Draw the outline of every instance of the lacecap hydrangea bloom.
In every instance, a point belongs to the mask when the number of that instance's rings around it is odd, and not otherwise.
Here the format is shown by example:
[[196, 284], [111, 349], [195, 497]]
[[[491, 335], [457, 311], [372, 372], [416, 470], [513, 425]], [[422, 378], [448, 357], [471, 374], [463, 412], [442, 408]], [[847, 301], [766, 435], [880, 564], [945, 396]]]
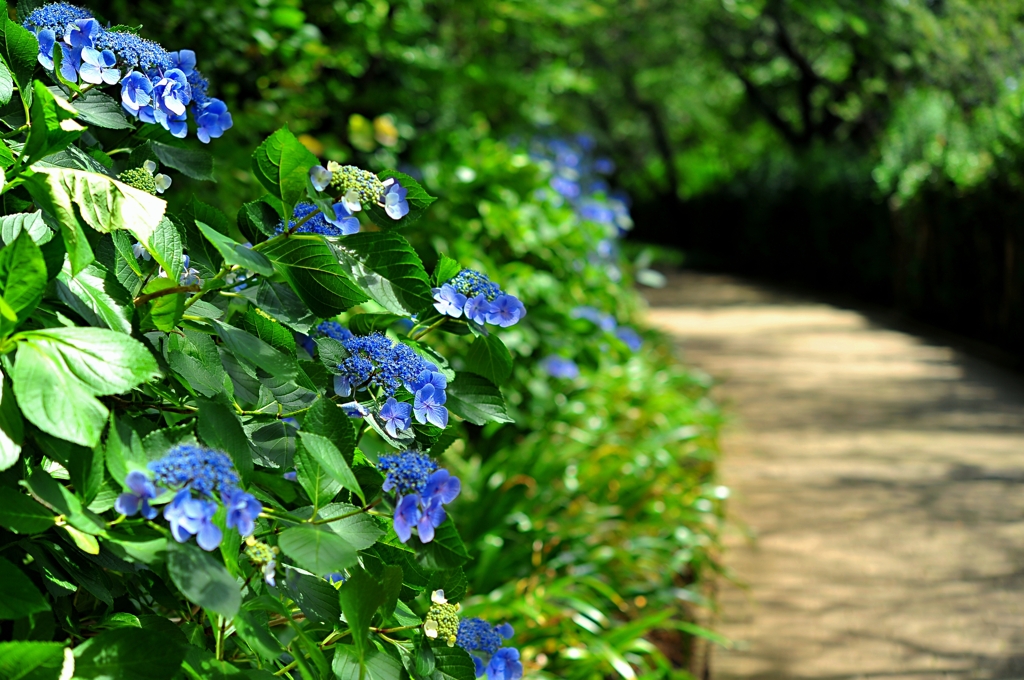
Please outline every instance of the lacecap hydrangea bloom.
[[162, 458], [149, 464], [151, 478], [141, 471], [131, 471], [124, 482], [129, 491], [119, 495], [114, 508], [128, 516], [141, 512], [146, 519], [154, 519], [157, 513], [148, 503], [158, 495], [157, 487], [176, 492], [171, 502], [164, 507], [163, 515], [170, 525], [171, 533], [176, 541], [183, 543], [195, 536], [200, 547], [208, 551], [216, 549], [223, 539], [223, 532], [212, 520], [219, 507], [218, 498], [227, 511], [226, 526], [235, 529], [244, 537], [251, 536], [255, 529], [255, 520], [262, 511], [262, 506], [256, 498], [238, 487], [239, 478], [229, 457], [222, 452], [192, 444], [183, 444], [173, 448]]
[[484, 274], [474, 270], [464, 269], [454, 277], [437, 288], [432, 289], [435, 309], [441, 314], [455, 318], [462, 317], [481, 325], [486, 323], [503, 327], [509, 327], [519, 322], [526, 314], [525, 307], [518, 298], [504, 292]]
[[36, 35], [39, 45], [38, 62], [51, 72], [56, 67], [54, 51], [59, 49], [61, 58], [60, 75], [67, 81], [86, 87], [121, 84], [120, 98], [123, 110], [130, 116], [146, 123], [159, 124], [176, 137], [188, 136], [187, 112], [191, 110], [199, 139], [205, 143], [220, 136], [233, 125], [225, 103], [208, 95], [208, 82], [196, 68], [196, 54], [190, 50], [169, 52], [161, 46], [130, 31], [105, 29], [86, 9], [62, 2], [47, 4], [29, 13], [22, 24]]
[[514, 633], [512, 626], [506, 623], [494, 627], [479, 617], [460, 620], [456, 643], [470, 654], [474, 661], [476, 677], [487, 676], [488, 680], [519, 680], [523, 674], [523, 668], [519, 658], [519, 651], [512, 647], [503, 647], [504, 641], [511, 638]]
[[360, 229], [360, 222], [342, 202], [333, 204], [333, 214], [328, 215], [322, 212], [313, 203], [301, 202], [294, 209], [292, 218], [286, 226], [282, 221], [277, 228], [277, 234], [292, 230], [296, 233], [308, 233], [331, 237], [338, 237], [358, 233]]
[[436, 528], [448, 517], [443, 506], [452, 502], [461, 492], [461, 481], [444, 469], [438, 469], [436, 462], [424, 453], [411, 451], [399, 454], [386, 454], [379, 457], [378, 469], [386, 474], [382, 490], [386, 492], [394, 491], [396, 495], [394, 518], [394, 528], [400, 540], [404, 543], [412, 536], [412, 529], [416, 529], [421, 542], [427, 543], [433, 540]]
[[376, 332], [369, 335], [353, 335], [341, 341], [349, 356], [337, 366], [339, 373], [333, 382], [336, 395], [347, 397], [363, 390], [377, 392], [376, 396], [386, 400], [378, 414], [388, 432], [393, 435], [410, 427], [408, 403], [404, 405], [393, 397], [399, 388], [404, 387], [414, 398], [410, 411], [417, 422], [443, 428], [447, 426], [449, 415], [445, 405], [447, 380], [435, 365], [425, 360], [407, 345], [392, 340], [382, 333]]

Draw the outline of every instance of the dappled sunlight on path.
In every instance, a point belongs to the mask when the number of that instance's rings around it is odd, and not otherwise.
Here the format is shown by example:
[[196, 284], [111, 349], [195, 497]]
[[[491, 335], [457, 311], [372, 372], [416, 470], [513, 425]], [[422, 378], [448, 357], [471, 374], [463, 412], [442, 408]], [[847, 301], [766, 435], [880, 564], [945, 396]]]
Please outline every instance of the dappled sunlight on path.
[[728, 538], [726, 561], [746, 590], [724, 584], [719, 630], [738, 642], [736, 650], [718, 651], [712, 668], [715, 680], [753, 679], [760, 680], [872, 678], [1024, 678], [1024, 381], [1021, 377], [919, 337], [876, 325], [862, 313], [773, 292], [722, 276], [684, 274], [673, 276], [665, 289], [649, 292], [651, 323], [677, 337], [687, 362], [712, 374], [720, 383], [714, 393], [734, 419], [724, 439], [723, 481], [734, 490], [730, 509], [734, 522], [750, 530], [751, 540], [735, 525]]

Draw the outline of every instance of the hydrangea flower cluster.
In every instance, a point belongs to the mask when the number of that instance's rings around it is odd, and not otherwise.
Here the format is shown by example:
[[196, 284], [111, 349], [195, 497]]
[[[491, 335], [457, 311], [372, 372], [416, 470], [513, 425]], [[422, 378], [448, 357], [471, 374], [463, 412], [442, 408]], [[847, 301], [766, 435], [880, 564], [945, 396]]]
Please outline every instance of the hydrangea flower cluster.
[[188, 135], [187, 110], [191, 111], [197, 126], [197, 136], [204, 143], [219, 137], [233, 125], [232, 118], [224, 102], [208, 95], [208, 82], [196, 68], [196, 54], [191, 50], [169, 52], [157, 43], [145, 39], [130, 31], [107, 30], [85, 9], [62, 2], [46, 4], [25, 17], [23, 26], [35, 34], [39, 43], [38, 62], [51, 72], [56, 66], [54, 50], [59, 48], [61, 59], [60, 74], [64, 80], [87, 87], [121, 84], [121, 104], [127, 114], [146, 123], [159, 124], [180, 139]]
[[334, 214], [330, 216], [324, 213], [315, 205], [309, 202], [300, 202], [294, 209], [292, 218], [286, 226], [281, 222], [276, 229], [279, 234], [294, 229], [296, 233], [308, 233], [331, 237], [338, 237], [358, 233], [360, 229], [359, 220], [340, 202], [333, 205]]
[[[386, 430], [393, 436], [411, 426], [412, 416], [421, 424], [429, 423], [443, 429], [447, 425], [449, 415], [445, 407], [447, 380], [435, 365], [425, 360], [405, 344], [393, 341], [382, 333], [376, 332], [369, 335], [352, 335], [341, 342], [350, 355], [337, 367], [341, 375], [335, 376], [334, 389], [339, 396], [349, 396], [362, 389], [377, 389], [386, 400], [379, 413]], [[393, 395], [402, 385], [415, 397], [412, 405], [396, 400]]]
[[157, 513], [149, 502], [158, 496], [157, 486], [176, 492], [171, 502], [165, 506], [163, 514], [176, 541], [183, 543], [195, 536], [200, 547], [208, 551], [216, 549], [222, 541], [222, 531], [212, 520], [219, 506], [215, 499], [219, 498], [227, 511], [226, 527], [236, 529], [244, 537], [250, 537], [255, 529], [255, 520], [262, 511], [262, 506], [256, 498], [238, 487], [239, 478], [229, 457], [222, 452], [192, 444], [175, 446], [161, 459], [149, 464], [152, 479], [140, 470], [128, 473], [125, 484], [129, 490], [119, 496], [114, 509], [129, 517], [140, 512], [145, 519], [154, 519]]
[[437, 590], [432, 593], [431, 599], [432, 603], [425, 618], [423, 627], [424, 633], [428, 638], [444, 640], [449, 648], [456, 644], [460, 621], [458, 614], [461, 608], [459, 604], [450, 604], [446, 598], [443, 590]]
[[519, 652], [516, 648], [503, 646], [505, 640], [510, 639], [514, 633], [512, 626], [508, 622], [494, 627], [479, 617], [460, 620], [456, 643], [470, 654], [474, 661], [476, 677], [487, 676], [488, 680], [519, 680], [523, 674], [523, 668], [519, 658]]
[[154, 195], [164, 193], [171, 185], [172, 181], [170, 177], [161, 173], [157, 173], [158, 166], [155, 161], [148, 160], [140, 167], [126, 169], [118, 175], [118, 179], [129, 186]]
[[412, 536], [412, 529], [416, 528], [421, 542], [427, 543], [433, 540], [436, 528], [448, 517], [443, 506], [451, 502], [459, 495], [461, 488], [460, 480], [444, 469], [437, 469], [436, 462], [421, 452], [409, 451], [399, 454], [386, 454], [379, 457], [378, 469], [387, 474], [382, 488], [384, 492], [396, 491], [396, 500], [394, 518], [394, 528], [400, 540], [404, 543]]
[[505, 327], [513, 326], [526, 315], [525, 307], [519, 299], [512, 295], [505, 293], [483, 273], [468, 269], [463, 269], [454, 277], [437, 288], [432, 289], [435, 309], [441, 314], [455, 318], [465, 317], [469, 320], [481, 325], [485, 323]]
[[[307, 217], [319, 208], [310, 204], [301, 204], [303, 212], [300, 216], [298, 206], [288, 228], [293, 229], [298, 224], [297, 232], [318, 233], [327, 236], [342, 236], [357, 233], [360, 229], [360, 223], [355, 214], [368, 205], [376, 205], [384, 209], [386, 214], [394, 220], [399, 220], [409, 213], [406, 188], [393, 178], [381, 180], [371, 172], [350, 165], [344, 166], [332, 161], [325, 167], [318, 165], [309, 170], [309, 182], [315, 192], [321, 193], [330, 189], [341, 196], [331, 207], [330, 214], [319, 213], [311, 217]], [[312, 225], [306, 230], [307, 223], [300, 222], [306, 217]], [[284, 230], [283, 223], [278, 229]]]
[[611, 332], [628, 347], [631, 351], [635, 352], [641, 349], [643, 342], [638, 333], [632, 328], [628, 326], [620, 326], [614, 317], [591, 306], [578, 306], [569, 313], [572, 318], [581, 318], [590, 321], [606, 332]]
[[279, 548], [272, 547], [263, 542], [255, 540], [251, 535], [246, 540], [246, 546], [245, 553], [252, 563], [261, 569], [266, 583], [272, 586], [276, 586], [276, 560]]

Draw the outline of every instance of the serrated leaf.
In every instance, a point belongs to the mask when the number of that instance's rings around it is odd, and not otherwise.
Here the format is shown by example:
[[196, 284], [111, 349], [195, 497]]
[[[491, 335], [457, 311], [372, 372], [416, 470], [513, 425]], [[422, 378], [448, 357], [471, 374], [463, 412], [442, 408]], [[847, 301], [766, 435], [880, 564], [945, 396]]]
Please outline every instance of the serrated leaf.
[[[329, 528], [343, 538], [357, 550], [364, 550], [374, 545], [384, 533], [375, 519], [355, 506], [345, 503], [330, 503], [320, 508], [317, 514], [318, 519], [334, 521], [325, 521], [323, 525]], [[333, 519], [339, 517], [344, 519]]]
[[283, 651], [280, 643], [267, 626], [265, 613], [263, 620], [258, 619], [255, 612], [247, 611], [242, 611], [234, 618], [234, 624], [237, 634], [255, 651], [265, 660], [272, 661], [278, 658]]
[[409, 243], [399, 234], [392, 232], [365, 232], [351, 235], [333, 245], [339, 260], [351, 278], [377, 302], [393, 313], [403, 315], [410, 315], [431, 304], [433, 300], [427, 275], [421, 261]]
[[288, 128], [284, 127], [275, 132], [258, 147], [252, 156], [252, 170], [257, 179], [270, 194], [280, 199], [284, 205], [283, 218], [290, 219], [292, 209], [305, 195], [309, 169], [318, 164], [318, 160], [291, 132]]
[[432, 279], [435, 285], [439, 287], [453, 278], [462, 270], [461, 265], [455, 260], [444, 254], [440, 254], [438, 261], [435, 266]]
[[64, 644], [55, 642], [19, 641], [0, 643], [0, 678], [7, 680], [58, 680], [65, 665]]
[[349, 279], [330, 247], [319, 235], [296, 235], [271, 242], [262, 252], [272, 261], [275, 269], [288, 283], [314, 314], [326, 319], [368, 299], [366, 294]]
[[[146, 302], [142, 308], [142, 315], [139, 326], [144, 330], [153, 328], [170, 333], [181, 322], [185, 309], [185, 303], [189, 293], [183, 292], [175, 292], [156, 297]], [[180, 288], [177, 282], [169, 278], [154, 278], [148, 282], [142, 291], [142, 295], [149, 295], [163, 291]]]
[[350, 419], [338, 405], [328, 399], [320, 399], [308, 410], [303, 420], [302, 427], [303, 431], [324, 437], [333, 443], [341, 453], [346, 462], [351, 464], [355, 447], [355, 433]]
[[39, 246], [48, 242], [53, 238], [53, 232], [46, 224], [40, 211], [30, 213], [18, 213], [0, 217], [0, 239], [5, 244], [11, 244], [22, 231], [26, 231]]
[[0, 292], [9, 308], [18, 316], [14, 323], [8, 319], [0, 320], [0, 328], [7, 332], [26, 319], [39, 304], [47, 283], [46, 265], [41, 250], [25, 231], [12, 243], [0, 250]]
[[209, 240], [228, 264], [240, 266], [266, 276], [274, 275], [274, 268], [265, 255], [239, 244], [218, 232], [214, 229], [200, 220], [196, 220], [195, 224], [207, 240]]
[[317, 320], [302, 301], [287, 284], [277, 283], [265, 279], [260, 281], [257, 291], [256, 302], [257, 307], [268, 313], [278, 321], [297, 332], [308, 333]]
[[221, 403], [200, 398], [197, 402], [199, 408], [198, 413], [197, 433], [209, 447], [223, 451], [229, 455], [244, 484], [248, 484], [253, 472], [252, 454], [242, 425], [233, 409]]
[[243, 234], [255, 244], [258, 235], [275, 236], [277, 227], [282, 223], [281, 217], [276, 209], [265, 201], [259, 200], [243, 204], [237, 215], [236, 221]]
[[213, 172], [213, 155], [207, 151], [188, 148], [180, 148], [154, 141], [150, 141], [151, 148], [155, 156], [163, 165], [181, 172], [188, 177], [202, 181], [216, 181]]
[[315, 621], [332, 626], [339, 622], [341, 611], [336, 588], [320, 577], [303, 574], [289, 569], [287, 581], [289, 591], [293, 599], [306, 616]]
[[436, 199], [425, 191], [417, 180], [403, 173], [392, 170], [387, 170], [377, 174], [382, 181], [392, 178], [398, 181], [407, 191], [406, 199], [410, 209], [406, 216], [397, 221], [388, 216], [383, 208], [376, 205], [368, 205], [368, 212], [378, 226], [383, 229], [404, 228], [418, 221], [423, 215], [426, 210]]
[[39, 49], [37, 40], [33, 34], [22, 26], [11, 21], [5, 12], [0, 23], [0, 55], [10, 68], [14, 80], [22, 94], [22, 98], [27, 102], [31, 102], [32, 78], [37, 62], [37, 57]]
[[322, 575], [347, 569], [356, 564], [357, 558], [355, 549], [341, 537], [328, 529], [316, 526], [299, 526], [286, 529], [279, 537], [279, 546], [282, 551], [304, 569], [314, 574]]
[[484, 377], [468, 372], [457, 373], [456, 379], [448, 384], [446, 406], [451, 412], [476, 425], [483, 425], [489, 422], [513, 422], [507, 413], [504, 400], [500, 391], [494, 383]]
[[78, 112], [78, 118], [90, 125], [107, 129], [118, 129], [125, 130], [134, 128], [133, 123], [129, 121], [125, 114], [120, 102], [108, 95], [97, 90], [92, 90], [75, 100], [73, 106]]
[[435, 668], [432, 680], [476, 680], [475, 666], [473, 660], [465, 650], [458, 646], [450, 647], [442, 643], [435, 643], [430, 645], [434, 654]]
[[168, 551], [168, 571], [173, 582], [190, 601], [229, 619], [233, 618], [238, 612], [241, 604], [241, 594], [238, 585], [223, 565], [197, 547], [190, 544], [178, 544]]
[[494, 333], [486, 336], [478, 336], [470, 347], [467, 358], [467, 365], [471, 371], [488, 379], [496, 385], [504, 383], [511, 374], [513, 364], [511, 355], [501, 340]]
[[0, 62], [0, 106], [6, 106], [10, 101], [14, 92], [14, 82], [13, 75], [4, 62]]
[[331, 666], [336, 680], [401, 680], [402, 674], [402, 666], [400, 662], [387, 654], [375, 649], [371, 650], [363, 659], [361, 663], [356, 651], [346, 646], [338, 646]]
[[219, 322], [211, 319], [212, 324], [228, 349], [235, 354], [272, 375], [285, 380], [294, 380], [297, 374], [298, 368], [296, 359], [292, 356], [285, 355], [275, 349], [270, 345], [257, 337], [240, 329]]
[[435, 537], [431, 542], [418, 546], [417, 553], [417, 561], [423, 567], [429, 570], [444, 570], [459, 567], [467, 561], [469, 557], [464, 544], [451, 518], [450, 516], [435, 530]]
[[102, 326], [126, 334], [131, 334], [132, 330], [133, 303], [130, 295], [113, 274], [97, 263], [93, 263], [80, 272], [77, 276], [71, 276], [70, 264], [65, 264], [63, 271], [58, 276], [57, 292], [61, 299], [84, 318], [92, 326]]
[[341, 489], [341, 484], [334, 479], [325, 468], [302, 443], [300, 438], [300, 445], [296, 450], [294, 459], [297, 473], [297, 480], [304, 490], [315, 508], [318, 508], [330, 502]]
[[251, 308], [246, 311], [244, 318], [244, 327], [246, 331], [254, 335], [283, 353], [294, 356], [296, 351], [296, 343], [293, 334], [268, 315], [260, 310]]
[[351, 469], [340, 451], [329, 439], [313, 433], [300, 431], [299, 435], [304, 447], [339, 486], [353, 492], [366, 502], [363, 492]]

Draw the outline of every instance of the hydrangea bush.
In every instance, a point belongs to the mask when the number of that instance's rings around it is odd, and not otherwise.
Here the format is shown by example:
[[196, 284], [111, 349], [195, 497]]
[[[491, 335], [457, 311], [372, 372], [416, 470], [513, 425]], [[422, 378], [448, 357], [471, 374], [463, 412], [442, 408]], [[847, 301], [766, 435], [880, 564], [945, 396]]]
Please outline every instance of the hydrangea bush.
[[112, 26], [84, 9], [63, 3], [21, 4], [17, 20], [0, 15], [0, 105], [3, 214], [0, 218], [0, 491], [0, 676], [38, 680], [259, 678], [346, 679], [517, 680], [524, 672], [513, 629], [506, 621], [460, 616], [468, 554], [449, 506], [464, 489], [442, 458], [468, 424], [488, 426], [512, 421], [495, 377], [513, 362], [500, 336], [527, 316], [526, 306], [481, 272], [440, 253], [431, 273], [406, 239], [434, 199], [411, 177], [393, 170], [377, 173], [316, 158], [286, 127], [273, 134], [252, 153], [252, 172], [266, 194], [228, 214], [194, 199], [175, 215], [158, 193], [171, 189], [171, 172], [209, 179], [213, 157], [181, 143], [192, 130], [203, 143], [220, 137], [233, 122], [186, 48], [171, 53], [128, 26]]

